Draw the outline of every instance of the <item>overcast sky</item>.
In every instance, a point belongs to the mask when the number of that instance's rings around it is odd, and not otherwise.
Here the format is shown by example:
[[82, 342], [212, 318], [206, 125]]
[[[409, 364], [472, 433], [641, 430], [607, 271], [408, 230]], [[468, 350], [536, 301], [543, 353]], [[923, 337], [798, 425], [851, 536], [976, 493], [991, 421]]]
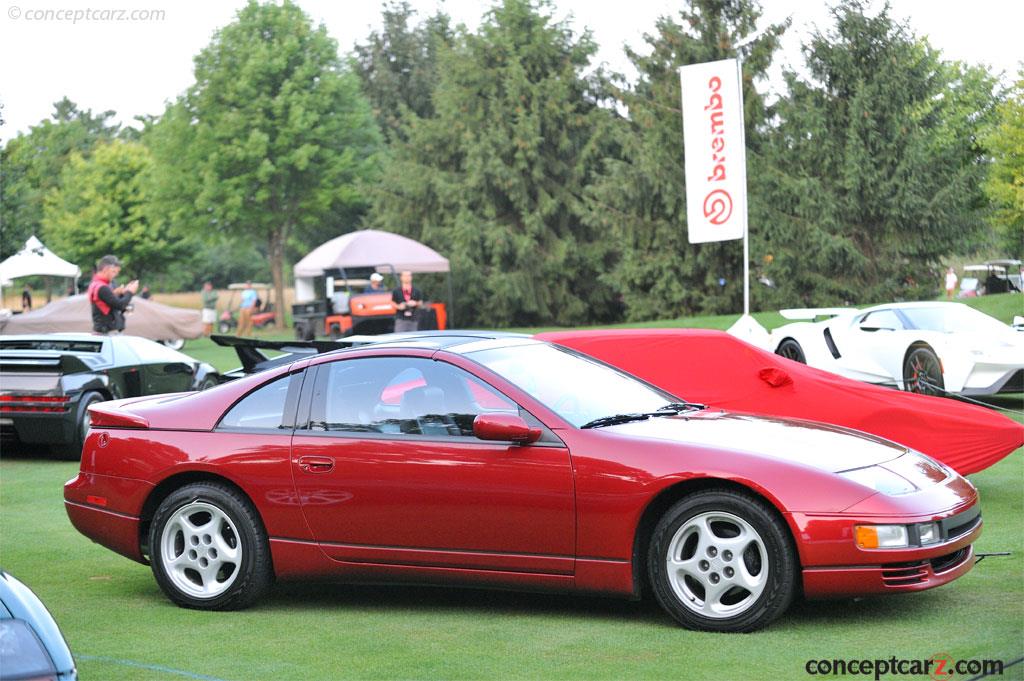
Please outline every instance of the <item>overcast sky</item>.
[[[53, 103], [64, 96], [93, 111], [115, 110], [121, 123], [131, 123], [135, 115], [162, 113], [166, 101], [174, 98], [192, 84], [192, 57], [209, 42], [214, 30], [230, 22], [245, 0], [226, 0], [214, 3], [207, 0], [104, 0], [103, 4], [84, 0], [3, 0], [0, 18], [0, 101], [3, 105], [0, 139], [5, 141], [50, 115]], [[948, 58], [990, 65], [995, 71], [1016, 72], [1018, 62], [1024, 59], [1024, 2], [1012, 0], [891, 0], [894, 16], [907, 19], [918, 35], [926, 35]], [[652, 33], [657, 16], [677, 13], [680, 3], [667, 0], [556, 0], [557, 18], [572, 15], [576, 29], [590, 28], [601, 49], [596, 59], [621, 72], [631, 72], [622, 50], [623, 43], [641, 48], [643, 33]], [[317, 22], [323, 22], [344, 53], [379, 25], [381, 3], [375, 0], [298, 0], [298, 4]], [[829, 27], [827, 3], [806, 0], [764, 0], [764, 23], [775, 22], [792, 15], [793, 23], [778, 59], [781, 64], [800, 65], [799, 42], [815, 27]], [[441, 7], [457, 22], [475, 28], [489, 3], [469, 0], [410, 0], [423, 17]], [[130, 20], [133, 9], [152, 12], [156, 18]], [[112, 19], [110, 11], [124, 10], [126, 20]], [[93, 12], [91, 19], [82, 16], [88, 8]]]

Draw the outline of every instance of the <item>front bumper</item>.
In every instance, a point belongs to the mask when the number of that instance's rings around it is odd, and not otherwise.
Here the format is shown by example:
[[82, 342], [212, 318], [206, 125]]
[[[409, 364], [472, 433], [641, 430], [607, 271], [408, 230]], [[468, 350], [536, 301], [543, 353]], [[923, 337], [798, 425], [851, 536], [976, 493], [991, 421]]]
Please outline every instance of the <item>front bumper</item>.
[[1004, 365], [991, 365], [978, 363], [968, 377], [963, 388], [960, 393], [964, 395], [992, 395], [1000, 393], [1015, 393], [1024, 391], [1024, 368], [1008, 367]]
[[[948, 583], [967, 573], [974, 565], [973, 544], [981, 534], [983, 521], [976, 503], [940, 518], [921, 518], [793, 515], [792, 519], [800, 529], [802, 574], [805, 595], [809, 598], [845, 597], [926, 590]], [[907, 524], [938, 519], [942, 527], [943, 540], [933, 545], [900, 549], [863, 549], [856, 546], [853, 536], [854, 527], [859, 524]]]

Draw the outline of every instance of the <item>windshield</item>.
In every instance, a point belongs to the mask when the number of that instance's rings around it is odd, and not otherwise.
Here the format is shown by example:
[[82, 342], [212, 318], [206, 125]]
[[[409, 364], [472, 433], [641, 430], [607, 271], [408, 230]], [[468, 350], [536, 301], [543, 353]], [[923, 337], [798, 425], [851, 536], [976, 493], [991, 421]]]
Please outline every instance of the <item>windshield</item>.
[[912, 324], [912, 328], [945, 333], [953, 333], [1004, 334], [1009, 330], [1007, 325], [992, 317], [963, 304], [951, 304], [922, 307], [910, 307], [899, 310]]
[[467, 353], [471, 358], [517, 386], [577, 428], [595, 419], [618, 414], [655, 411], [678, 399], [613, 368], [569, 350], [550, 345], [537, 343], [513, 346]]

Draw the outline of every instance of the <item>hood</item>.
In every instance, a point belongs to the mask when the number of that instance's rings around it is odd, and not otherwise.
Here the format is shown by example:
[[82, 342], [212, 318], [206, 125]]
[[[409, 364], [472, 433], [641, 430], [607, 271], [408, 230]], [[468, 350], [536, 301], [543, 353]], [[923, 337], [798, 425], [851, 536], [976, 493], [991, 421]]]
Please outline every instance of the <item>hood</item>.
[[708, 448], [741, 451], [809, 466], [832, 472], [837, 472], [874, 465], [895, 459], [907, 452], [906, 447], [865, 433], [831, 425], [807, 421], [736, 414], [719, 411], [703, 411], [697, 413], [666, 417], [659, 417], [607, 427], [601, 430], [622, 435], [696, 445]]

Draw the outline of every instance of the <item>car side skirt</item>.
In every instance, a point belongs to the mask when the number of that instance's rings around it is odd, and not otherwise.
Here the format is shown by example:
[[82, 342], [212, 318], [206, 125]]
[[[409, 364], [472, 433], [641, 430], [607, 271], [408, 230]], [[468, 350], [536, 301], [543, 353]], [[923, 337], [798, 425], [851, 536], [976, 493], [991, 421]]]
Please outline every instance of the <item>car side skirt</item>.
[[318, 579], [376, 583], [418, 583], [448, 585], [464, 585], [566, 592], [574, 589], [574, 577], [570, 575], [462, 568], [440, 567], [332, 559], [326, 555], [318, 543], [271, 537], [270, 541], [276, 578], [283, 581]]

